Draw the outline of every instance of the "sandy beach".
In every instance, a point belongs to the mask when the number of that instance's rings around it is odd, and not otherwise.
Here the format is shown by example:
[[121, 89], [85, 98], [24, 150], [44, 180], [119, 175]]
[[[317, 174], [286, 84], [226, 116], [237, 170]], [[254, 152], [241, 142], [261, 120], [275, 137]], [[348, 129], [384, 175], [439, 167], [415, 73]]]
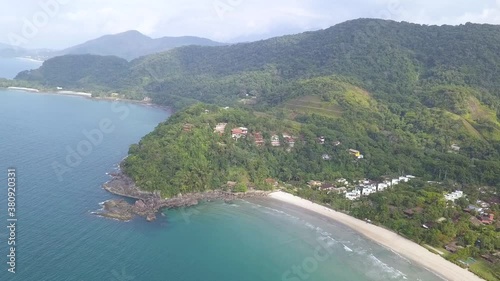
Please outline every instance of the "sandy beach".
[[15, 90], [29, 92], [38, 92], [36, 93], [41, 92], [38, 89], [22, 87], [8, 87], [7, 89], [11, 90]]
[[381, 245], [421, 265], [444, 279], [452, 281], [476, 281], [484, 280], [479, 277], [465, 269], [464, 269], [429, 251], [423, 247], [393, 232], [339, 212], [330, 209], [293, 195], [283, 192], [274, 192], [269, 195], [271, 198], [309, 210], [337, 221], [349, 227]]
[[57, 94], [64, 95], [70, 95], [79, 96], [88, 97], [92, 97], [92, 94], [90, 93], [83, 92], [67, 91], [58, 91]]

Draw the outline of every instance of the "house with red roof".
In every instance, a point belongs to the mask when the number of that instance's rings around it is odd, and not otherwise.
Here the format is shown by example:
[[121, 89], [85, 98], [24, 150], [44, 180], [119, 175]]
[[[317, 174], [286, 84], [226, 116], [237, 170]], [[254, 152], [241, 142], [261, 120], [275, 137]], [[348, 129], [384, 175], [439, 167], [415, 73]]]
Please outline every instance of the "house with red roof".
[[244, 127], [238, 127], [240, 128], [235, 128], [231, 130], [232, 138], [236, 140], [242, 138], [246, 137], [248, 133], [248, 129]]

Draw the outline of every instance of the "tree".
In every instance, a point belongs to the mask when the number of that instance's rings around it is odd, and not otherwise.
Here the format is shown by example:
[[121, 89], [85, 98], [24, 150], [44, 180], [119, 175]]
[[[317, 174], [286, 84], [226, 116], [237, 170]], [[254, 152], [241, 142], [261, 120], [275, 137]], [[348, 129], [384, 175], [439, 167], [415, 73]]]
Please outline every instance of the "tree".
[[248, 190], [248, 189], [247, 185], [241, 182], [239, 184], [238, 182], [234, 189], [234, 192], [241, 193], [247, 192]]

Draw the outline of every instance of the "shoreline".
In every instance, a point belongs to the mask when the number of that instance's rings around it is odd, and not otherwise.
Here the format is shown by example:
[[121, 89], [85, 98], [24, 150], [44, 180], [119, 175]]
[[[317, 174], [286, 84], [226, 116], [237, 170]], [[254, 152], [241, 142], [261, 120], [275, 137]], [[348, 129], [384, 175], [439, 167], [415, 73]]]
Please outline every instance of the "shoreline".
[[328, 218], [345, 225], [371, 240], [393, 252], [418, 264], [443, 279], [457, 281], [480, 281], [484, 280], [473, 273], [429, 251], [425, 248], [387, 229], [371, 224], [348, 215], [323, 206], [282, 191], [270, 193], [268, 197], [282, 202], [302, 208]]
[[104, 101], [108, 101], [112, 102], [114, 101], [135, 104], [149, 107], [154, 108], [158, 108], [166, 111], [171, 114], [175, 113], [174, 109], [168, 106], [162, 105], [158, 105], [150, 102], [146, 102], [141, 100], [135, 100], [119, 98], [109, 97], [92, 97], [92, 93], [74, 91], [56, 90], [53, 91], [44, 89], [40, 90], [41, 89], [22, 87], [16, 87], [12, 86], [10, 87], [0, 87], [0, 89], [5, 89], [9, 91], [16, 91], [21, 92], [42, 94], [53, 95], [68, 96], [79, 97], [93, 100]]
[[22, 91], [32, 93], [40, 93], [40, 90], [33, 88], [22, 87], [18, 87], [10, 86], [12, 87], [7, 87], [7, 90], [18, 91]]

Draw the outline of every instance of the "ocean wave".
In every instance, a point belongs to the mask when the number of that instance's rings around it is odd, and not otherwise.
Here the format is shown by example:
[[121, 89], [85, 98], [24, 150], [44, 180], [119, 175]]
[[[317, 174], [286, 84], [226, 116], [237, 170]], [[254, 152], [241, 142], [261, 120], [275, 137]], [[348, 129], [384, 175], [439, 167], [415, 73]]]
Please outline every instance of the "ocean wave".
[[353, 252], [353, 250], [344, 244], [343, 243], [344, 249], [346, 252]]
[[329, 241], [327, 241], [327, 245], [331, 246], [336, 244], [339, 243], [338, 241], [333, 238], [332, 237], [333, 234], [327, 231], [326, 231], [320, 227], [316, 226], [309, 222], [298, 217], [291, 215], [284, 211], [276, 209], [270, 207], [266, 207], [253, 203], [249, 203], [252, 205], [259, 206], [259, 207], [264, 213], [276, 215], [276, 214], [287, 217], [289, 219], [294, 220], [294, 221], [303, 225], [307, 228], [314, 231], [318, 234], [319, 238], [320, 239], [325, 238]]
[[405, 274], [398, 270], [388, 265], [380, 260], [372, 254], [368, 256], [373, 265], [379, 268], [385, 273], [387, 274], [390, 279], [401, 279], [407, 280], [407, 276]]
[[311, 224], [312, 223], [306, 222], [305, 221], [305, 226], [310, 229], [313, 230], [319, 231], [318, 230], [319, 226], [318, 228]]
[[323, 242], [329, 247], [333, 246], [339, 243], [339, 242], [330, 236], [323, 236], [319, 238], [322, 242]]
[[285, 216], [289, 218], [297, 221], [301, 221], [301, 219], [295, 216], [289, 214], [283, 211], [269, 207], [265, 207], [261, 206], [260, 207], [265, 209], [265, 210], [269, 211], [274, 214], [284, 215]]
[[363, 248], [357, 248], [353, 251], [357, 254], [363, 256], [367, 255], [367, 251], [368, 253], [367, 249]]

